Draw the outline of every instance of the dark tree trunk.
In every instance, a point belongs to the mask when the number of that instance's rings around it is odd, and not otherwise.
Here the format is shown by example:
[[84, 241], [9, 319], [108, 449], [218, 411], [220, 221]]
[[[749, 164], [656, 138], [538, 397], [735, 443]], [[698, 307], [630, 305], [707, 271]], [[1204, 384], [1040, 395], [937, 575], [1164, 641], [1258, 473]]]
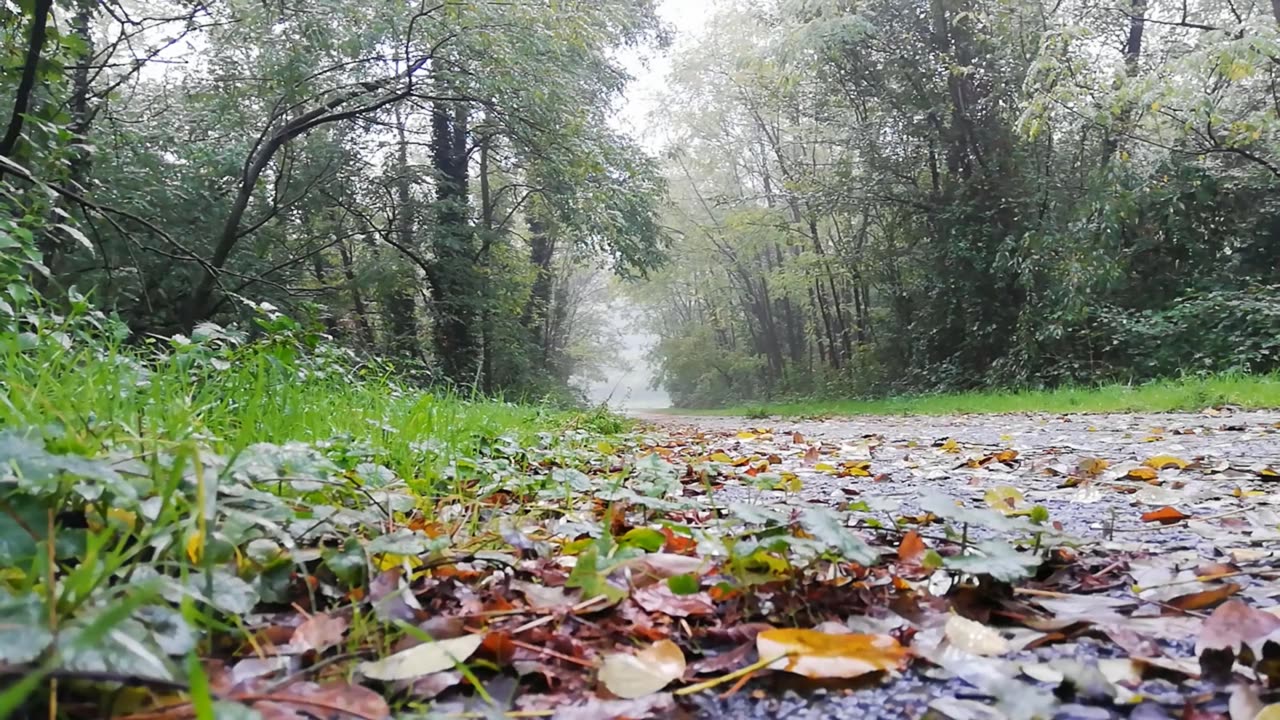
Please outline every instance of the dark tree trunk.
[[436, 179], [436, 206], [435, 261], [431, 287], [435, 321], [434, 331], [435, 349], [445, 376], [460, 385], [476, 381], [479, 356], [475, 324], [478, 287], [475, 268], [474, 232], [469, 224], [468, 201], [468, 113], [465, 104], [437, 101], [432, 108], [432, 153]]
[[[416, 301], [412, 282], [405, 282], [396, 277], [385, 286], [382, 303], [388, 331], [386, 340], [388, 351], [394, 355], [422, 360], [422, 355], [418, 330]], [[408, 248], [415, 247], [414, 235], [417, 222], [416, 205], [413, 200], [411, 170], [408, 158], [408, 141], [403, 121], [397, 112], [397, 130], [398, 134], [397, 165], [395, 181], [396, 209], [394, 232], [401, 247]], [[410, 271], [410, 278], [417, 274]]]
[[5, 134], [0, 140], [0, 156], [15, 158], [26, 114], [30, 111], [32, 97], [34, 93], [41, 54], [46, 40], [48, 20], [54, 0], [35, 0], [22, 73], [15, 94], [11, 115]]

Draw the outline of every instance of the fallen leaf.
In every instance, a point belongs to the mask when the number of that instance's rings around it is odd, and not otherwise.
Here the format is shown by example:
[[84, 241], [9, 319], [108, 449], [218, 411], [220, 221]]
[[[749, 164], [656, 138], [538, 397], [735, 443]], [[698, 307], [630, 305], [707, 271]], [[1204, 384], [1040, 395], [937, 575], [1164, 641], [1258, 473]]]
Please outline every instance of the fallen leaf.
[[675, 715], [677, 708], [674, 698], [670, 693], [663, 693], [630, 700], [606, 700], [599, 698], [589, 698], [584, 704], [570, 705], [556, 703], [554, 720], [647, 720], [651, 718], [669, 718]]
[[1158, 479], [1159, 475], [1156, 469], [1144, 466], [1131, 469], [1125, 474], [1127, 478], [1149, 482]]
[[661, 640], [635, 654], [619, 653], [606, 655], [598, 676], [601, 683], [615, 696], [625, 699], [635, 699], [660, 691], [673, 681], [683, 676], [686, 668], [686, 660], [679, 646], [669, 640]]
[[919, 566], [928, 548], [917, 531], [911, 529], [903, 538], [898, 547], [898, 559], [901, 564], [908, 566]]
[[1190, 463], [1180, 458], [1170, 455], [1156, 455], [1144, 461], [1143, 466], [1157, 470], [1161, 470], [1171, 468], [1183, 469], [1190, 465]]
[[684, 617], [716, 614], [716, 608], [709, 594], [704, 592], [680, 595], [674, 592], [666, 583], [636, 589], [630, 597], [644, 610], [651, 613], [660, 613], [674, 617]]
[[289, 648], [295, 652], [302, 653], [314, 650], [323, 651], [342, 642], [350, 623], [345, 617], [335, 616], [319, 613], [309, 618], [296, 628], [289, 643]]
[[811, 678], [851, 678], [874, 672], [901, 668], [910, 656], [910, 652], [901, 646], [896, 639], [888, 635], [844, 634], [833, 635], [806, 629], [775, 629], [761, 632], [756, 636], [757, 652], [762, 659], [779, 657], [769, 668], [783, 670]]
[[1191, 516], [1184, 513], [1171, 506], [1165, 506], [1155, 510], [1146, 512], [1142, 514], [1141, 518], [1143, 522], [1158, 522], [1166, 525], [1174, 523], [1190, 518]]
[[370, 679], [389, 681], [411, 679], [455, 668], [458, 664], [466, 661], [483, 643], [484, 635], [477, 633], [441, 641], [424, 643], [394, 654], [380, 660], [363, 662], [358, 665], [359, 672]]
[[258, 711], [264, 720], [300, 720], [304, 719], [323, 720], [382, 720], [391, 717], [390, 709], [386, 701], [380, 694], [362, 686], [339, 682], [322, 685], [311, 682], [294, 682], [276, 690], [254, 702], [253, 709]]
[[984, 500], [989, 507], [1003, 513], [1008, 514], [1015, 512], [1025, 503], [1025, 498], [1022, 492], [1011, 486], [998, 486], [987, 491], [984, 495]]
[[1254, 716], [1253, 720], [1280, 720], [1280, 703], [1275, 704], [1271, 704], [1264, 707]]
[[1176, 597], [1169, 600], [1164, 604], [1180, 610], [1197, 610], [1215, 606], [1241, 590], [1241, 585], [1229, 583], [1219, 587]]
[[1237, 654], [1245, 647], [1251, 648], [1256, 656], [1261, 656], [1262, 646], [1268, 637], [1280, 630], [1280, 617], [1252, 607], [1241, 600], [1229, 600], [1218, 607], [1204, 622], [1197, 640], [1195, 650], [1198, 656], [1209, 650], [1231, 650]]
[[999, 632], [982, 624], [959, 615], [952, 615], [947, 621], [944, 627], [944, 635], [952, 646], [969, 653], [982, 656], [996, 656], [1004, 654], [1009, 651], [1009, 643]]
[[1091, 476], [1099, 475], [1110, 466], [1110, 462], [1101, 458], [1082, 458], [1077, 464], [1077, 471], [1084, 475]]

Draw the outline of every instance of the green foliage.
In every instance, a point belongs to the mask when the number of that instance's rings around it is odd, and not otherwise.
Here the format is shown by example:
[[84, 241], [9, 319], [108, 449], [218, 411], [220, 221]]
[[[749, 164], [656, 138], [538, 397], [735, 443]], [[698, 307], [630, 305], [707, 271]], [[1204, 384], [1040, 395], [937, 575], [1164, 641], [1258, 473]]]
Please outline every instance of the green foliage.
[[[1269, 90], [1277, 76], [1277, 28], [1270, 7], [1201, 2], [1187, 27], [1103, 18], [1086, 4], [1016, 2], [997, 9], [963, 0], [858, 3], [765, 1], [722, 8], [699, 42], [678, 58], [670, 100], [672, 206], [668, 221], [682, 233], [671, 266], [636, 296], [651, 308], [657, 378], [680, 407], [734, 406], [779, 398], [869, 397], [986, 388], [1030, 388], [1136, 382], [1204, 373], [1272, 373], [1279, 206], [1273, 200], [1280, 173], [1280, 137]], [[1135, 44], [1122, 54], [1110, 49], [1122, 40]]]

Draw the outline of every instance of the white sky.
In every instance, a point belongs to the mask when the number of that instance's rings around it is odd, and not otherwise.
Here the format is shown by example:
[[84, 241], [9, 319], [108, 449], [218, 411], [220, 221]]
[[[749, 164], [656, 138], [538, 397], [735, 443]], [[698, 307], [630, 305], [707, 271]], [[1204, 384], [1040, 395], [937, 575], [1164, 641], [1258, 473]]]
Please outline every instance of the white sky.
[[659, 0], [658, 11], [661, 18], [674, 31], [672, 46], [667, 52], [653, 51], [643, 54], [631, 51], [622, 56], [623, 64], [635, 79], [629, 86], [615, 122], [618, 128], [626, 131], [652, 149], [658, 141], [656, 133], [651, 131], [649, 115], [656, 105], [656, 97], [665, 89], [666, 79], [672, 67], [671, 54], [681, 47], [695, 42], [717, 5], [717, 0]]
[[[660, 0], [658, 10], [662, 19], [673, 31], [672, 46], [667, 52], [651, 51], [645, 53], [629, 52], [620, 57], [626, 68], [635, 79], [629, 86], [614, 122], [616, 128], [633, 136], [652, 152], [660, 151], [661, 135], [650, 116], [657, 103], [657, 96], [665, 89], [666, 79], [672, 67], [671, 55], [680, 48], [696, 41], [716, 6], [717, 0]], [[623, 333], [623, 344], [617, 349], [618, 357], [611, 359], [619, 368], [607, 370], [608, 379], [588, 388], [592, 399], [597, 402], [609, 401], [611, 405], [636, 409], [668, 407], [670, 403], [666, 392], [650, 390], [648, 386], [653, 373], [643, 357], [655, 340], [652, 336], [634, 332], [633, 309], [624, 305], [612, 314], [612, 323]]]

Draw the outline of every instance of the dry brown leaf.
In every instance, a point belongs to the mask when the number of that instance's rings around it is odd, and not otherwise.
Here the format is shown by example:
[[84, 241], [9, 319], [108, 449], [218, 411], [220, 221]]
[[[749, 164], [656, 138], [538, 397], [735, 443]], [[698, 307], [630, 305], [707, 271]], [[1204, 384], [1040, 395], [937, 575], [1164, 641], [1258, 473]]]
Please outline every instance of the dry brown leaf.
[[757, 652], [762, 659], [779, 657], [770, 667], [813, 678], [852, 678], [874, 672], [899, 669], [907, 662], [911, 653], [899, 644], [897, 640], [888, 635], [844, 634], [833, 635], [807, 629], [774, 629], [761, 632], [756, 637]]
[[611, 693], [620, 698], [633, 699], [656, 693], [684, 675], [686, 663], [682, 650], [670, 640], [661, 640], [635, 654], [617, 653], [606, 656], [598, 676], [600, 681]]
[[339, 682], [322, 685], [310, 682], [296, 682], [272, 692], [269, 696], [257, 700], [252, 707], [261, 714], [264, 720], [383, 720], [391, 717], [390, 708], [382, 695], [362, 686]]
[[663, 582], [646, 587], [635, 589], [630, 596], [646, 612], [663, 614], [674, 617], [682, 617], [712, 615], [716, 614], [716, 607], [709, 594], [704, 592], [688, 595], [677, 595]]
[[290, 649], [299, 653], [304, 653], [312, 650], [323, 651], [342, 642], [350, 623], [347, 618], [320, 613], [312, 616], [296, 628], [289, 643]]
[[1257, 655], [1261, 648], [1261, 644], [1266, 638], [1280, 629], [1280, 617], [1252, 607], [1240, 600], [1229, 600], [1217, 608], [1204, 622], [1196, 644], [1196, 652], [1198, 656], [1206, 650], [1218, 650], [1229, 649], [1237, 653], [1246, 645], [1253, 649]]

